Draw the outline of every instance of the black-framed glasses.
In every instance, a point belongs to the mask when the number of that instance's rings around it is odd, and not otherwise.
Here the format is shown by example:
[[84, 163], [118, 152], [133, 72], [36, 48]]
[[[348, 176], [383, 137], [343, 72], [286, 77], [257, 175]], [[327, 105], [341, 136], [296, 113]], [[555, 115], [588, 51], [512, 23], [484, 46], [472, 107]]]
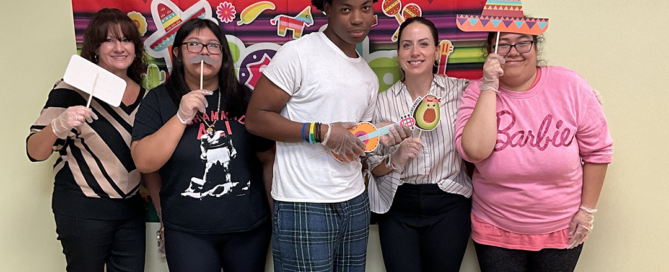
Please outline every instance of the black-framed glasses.
[[514, 44], [502, 44], [494, 45], [493, 48], [497, 47], [497, 54], [501, 56], [505, 56], [506, 55], [511, 51], [511, 49], [515, 47], [517, 52], [522, 54], [530, 52], [533, 46], [534, 41], [524, 41]]
[[198, 54], [206, 47], [209, 53], [215, 55], [221, 54], [222, 50], [222, 45], [217, 43], [213, 43], [205, 44], [198, 42], [186, 42], [182, 43], [182, 45], [186, 45], [188, 51], [192, 53], [198, 53]]

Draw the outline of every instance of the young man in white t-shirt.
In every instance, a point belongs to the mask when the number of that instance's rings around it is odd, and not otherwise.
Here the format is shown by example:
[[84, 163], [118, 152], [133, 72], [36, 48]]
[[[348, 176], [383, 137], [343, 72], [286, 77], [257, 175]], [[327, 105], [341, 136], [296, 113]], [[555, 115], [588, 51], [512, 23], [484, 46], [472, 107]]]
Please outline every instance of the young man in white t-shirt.
[[[364, 144], [347, 130], [361, 121], [371, 121], [379, 85], [377, 77], [365, 61], [355, 50], [356, 45], [365, 39], [374, 20], [373, 3], [377, 0], [313, 0], [312, 4], [328, 17], [328, 26], [324, 31], [308, 34], [297, 40], [286, 43], [276, 54], [257, 83], [246, 116], [246, 126], [251, 133], [277, 141], [277, 146], [272, 189], [274, 204], [273, 253], [275, 271], [364, 271], [365, 265], [369, 218], [369, 204], [359, 157], [364, 154]], [[408, 135], [407, 130], [396, 127], [391, 128], [391, 136], [385, 136], [381, 141], [387, 144], [397, 143]], [[339, 154], [345, 162], [336, 161], [330, 151]]]

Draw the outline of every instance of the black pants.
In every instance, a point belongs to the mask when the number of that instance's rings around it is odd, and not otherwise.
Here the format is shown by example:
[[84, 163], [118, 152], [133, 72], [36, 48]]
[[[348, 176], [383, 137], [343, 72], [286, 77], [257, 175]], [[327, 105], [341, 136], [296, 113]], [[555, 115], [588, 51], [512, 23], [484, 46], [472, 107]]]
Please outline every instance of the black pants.
[[494, 272], [498, 271], [503, 272], [569, 272], [574, 270], [582, 250], [584, 244], [572, 249], [545, 249], [538, 251], [534, 251], [516, 250], [474, 243], [480, 267], [482, 272]]
[[269, 219], [255, 229], [245, 232], [222, 234], [192, 234], [165, 227], [165, 234], [166, 258], [170, 272], [220, 272], [222, 267], [225, 272], [264, 272], [271, 234], [271, 224]]
[[469, 238], [471, 230], [470, 214], [471, 208], [471, 200], [463, 196], [444, 192], [435, 185], [418, 185], [404, 184], [399, 187], [389, 212], [380, 216], [379, 223], [379, 231], [382, 253], [387, 271], [459, 271]]
[[106, 271], [110, 272], [125, 271], [131, 272], [144, 271], [145, 259], [145, 219], [141, 216], [126, 220], [96, 220], [73, 217], [55, 213], [56, 231], [63, 248], [67, 263], [67, 272], [103, 272], [106, 264]]

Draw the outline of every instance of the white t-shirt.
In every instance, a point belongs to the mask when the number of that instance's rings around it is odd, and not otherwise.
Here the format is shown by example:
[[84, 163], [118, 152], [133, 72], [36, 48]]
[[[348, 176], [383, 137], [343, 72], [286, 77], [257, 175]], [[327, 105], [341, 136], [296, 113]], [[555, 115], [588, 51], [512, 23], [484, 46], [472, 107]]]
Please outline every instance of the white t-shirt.
[[[379, 85], [377, 77], [362, 57], [352, 58], [348, 57], [321, 32], [315, 32], [283, 45], [263, 72], [268, 79], [291, 96], [285, 107], [280, 114], [290, 120], [297, 122], [319, 122], [323, 123], [371, 121]], [[361, 194], [365, 189], [360, 162], [344, 163], [336, 161], [330, 153], [324, 153], [325, 147], [320, 144], [277, 142], [276, 158], [273, 175], [272, 197], [278, 201], [328, 203], [347, 201]]]

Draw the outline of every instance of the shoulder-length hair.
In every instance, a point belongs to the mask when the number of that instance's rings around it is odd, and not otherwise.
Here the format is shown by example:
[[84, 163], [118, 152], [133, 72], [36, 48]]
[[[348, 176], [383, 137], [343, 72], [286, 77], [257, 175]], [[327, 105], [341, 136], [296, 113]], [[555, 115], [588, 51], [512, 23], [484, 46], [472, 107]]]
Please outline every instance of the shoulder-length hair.
[[[111, 35], [116, 39], [126, 38], [134, 44], [135, 50], [134, 60], [127, 71], [127, 76], [136, 83], [141, 85], [142, 80], [142, 76], [146, 71], [146, 61], [144, 57], [144, 48], [141, 36], [135, 23], [124, 13], [118, 9], [104, 8], [94, 14], [84, 32], [83, 47], [82, 45], [81, 56], [86, 59], [97, 64], [98, 62], [96, 51], [107, 38], [111, 30]], [[117, 25], [119, 26], [122, 33], [117, 33], [118, 30]]]

